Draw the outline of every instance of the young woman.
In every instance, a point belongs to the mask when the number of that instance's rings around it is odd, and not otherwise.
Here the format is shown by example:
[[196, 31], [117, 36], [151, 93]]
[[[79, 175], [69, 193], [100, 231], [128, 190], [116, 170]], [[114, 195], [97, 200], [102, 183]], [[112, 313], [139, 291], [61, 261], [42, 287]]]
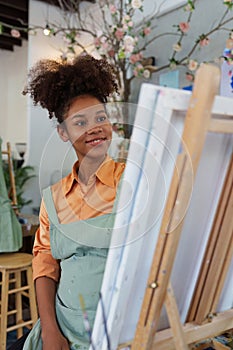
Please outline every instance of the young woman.
[[[124, 169], [124, 164], [115, 162], [107, 154], [112, 135], [112, 127], [107, 115], [105, 106], [108, 96], [117, 91], [117, 87], [113, 69], [105, 60], [99, 60], [88, 55], [79, 57], [71, 63], [61, 63], [51, 60], [41, 60], [30, 71], [28, 84], [23, 93], [29, 93], [35, 104], [39, 104], [48, 110], [50, 118], [55, 117], [58, 122], [57, 130], [62, 140], [71, 142], [78, 159], [74, 165], [71, 173], [53, 186], [44, 191], [40, 211], [40, 226], [36, 234], [33, 252], [33, 270], [40, 319], [29, 334], [23, 346], [23, 350], [53, 350], [88, 349], [90, 344], [90, 335], [85, 328], [80, 299], [84, 301], [89, 323], [93, 326], [111, 235], [111, 230], [113, 226], [116, 203], [117, 188]], [[54, 156], [59, 156], [54, 149]]]

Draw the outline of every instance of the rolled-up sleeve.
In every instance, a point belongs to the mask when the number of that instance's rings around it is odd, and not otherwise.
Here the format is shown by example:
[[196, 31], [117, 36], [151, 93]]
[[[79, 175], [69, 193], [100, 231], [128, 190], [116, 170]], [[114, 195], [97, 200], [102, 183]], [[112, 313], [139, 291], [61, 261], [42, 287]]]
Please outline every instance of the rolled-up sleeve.
[[43, 198], [41, 203], [39, 219], [40, 219], [40, 225], [35, 235], [35, 239], [33, 249], [33, 259], [32, 263], [33, 271], [33, 279], [35, 280], [39, 277], [45, 276], [51, 278], [57, 282], [60, 276], [60, 268], [59, 261], [53, 258], [51, 251], [50, 243], [49, 226], [49, 221], [47, 212], [44, 203]]

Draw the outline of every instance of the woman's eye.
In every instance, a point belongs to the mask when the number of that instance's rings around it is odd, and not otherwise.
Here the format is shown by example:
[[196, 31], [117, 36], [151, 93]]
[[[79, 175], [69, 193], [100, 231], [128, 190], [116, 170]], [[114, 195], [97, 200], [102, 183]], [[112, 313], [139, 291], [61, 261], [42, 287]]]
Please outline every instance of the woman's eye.
[[104, 115], [102, 116], [97, 117], [97, 121], [100, 122], [102, 122], [106, 120], [108, 118]]
[[78, 120], [80, 121], [76, 121], [75, 124], [75, 125], [80, 126], [82, 127], [86, 125], [86, 121]]

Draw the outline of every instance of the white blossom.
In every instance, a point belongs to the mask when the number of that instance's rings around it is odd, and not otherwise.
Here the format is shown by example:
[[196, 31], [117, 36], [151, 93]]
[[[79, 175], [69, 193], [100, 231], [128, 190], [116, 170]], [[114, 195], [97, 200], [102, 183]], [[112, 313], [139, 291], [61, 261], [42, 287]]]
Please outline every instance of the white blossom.
[[134, 38], [132, 36], [126, 35], [123, 40], [124, 40], [124, 51], [127, 53], [132, 53], [134, 49], [135, 43]]
[[140, 0], [132, 0], [132, 3], [131, 4], [134, 9], [138, 9], [142, 7], [142, 1]]
[[194, 71], [196, 70], [198, 66], [198, 62], [195, 60], [191, 59], [189, 62], [188, 66], [189, 70]]
[[126, 35], [124, 38], [124, 44], [127, 45], [134, 45], [135, 41], [133, 37], [129, 35]]
[[173, 50], [177, 52], [179, 52], [183, 49], [182, 48], [181, 44], [177, 43], [173, 45]]
[[145, 69], [143, 73], [143, 77], [146, 79], [149, 79], [151, 75], [150, 71], [147, 69]]

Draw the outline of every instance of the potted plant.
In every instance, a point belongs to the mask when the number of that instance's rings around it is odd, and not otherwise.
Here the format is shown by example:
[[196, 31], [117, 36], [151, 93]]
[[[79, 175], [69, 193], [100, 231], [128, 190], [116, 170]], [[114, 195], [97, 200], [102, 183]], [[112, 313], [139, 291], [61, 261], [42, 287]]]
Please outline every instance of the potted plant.
[[[14, 175], [15, 179], [16, 191], [17, 198], [18, 208], [21, 209], [32, 202], [33, 201], [29, 199], [25, 199], [23, 195], [24, 193], [24, 187], [27, 182], [32, 178], [36, 176], [34, 173], [34, 168], [31, 166], [24, 166], [18, 167], [17, 164], [17, 160], [13, 159]], [[3, 167], [5, 180], [9, 195], [10, 198], [11, 196], [11, 188], [10, 179], [7, 162], [3, 162]]]

